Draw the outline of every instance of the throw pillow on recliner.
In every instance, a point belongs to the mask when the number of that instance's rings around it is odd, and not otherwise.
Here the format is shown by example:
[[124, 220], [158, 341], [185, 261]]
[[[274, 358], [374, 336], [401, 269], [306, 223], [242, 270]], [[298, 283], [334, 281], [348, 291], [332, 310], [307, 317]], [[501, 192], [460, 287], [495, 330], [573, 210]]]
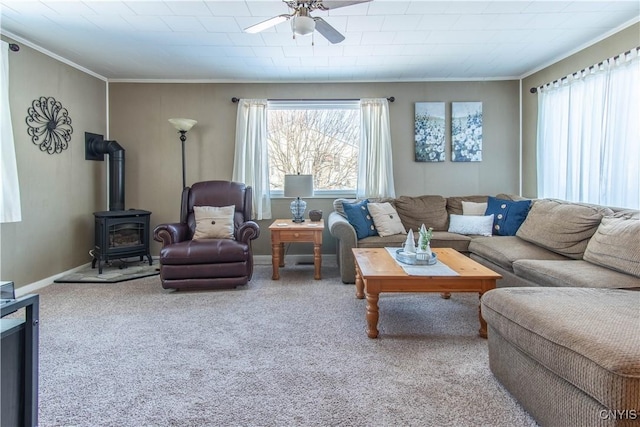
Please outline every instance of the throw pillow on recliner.
[[368, 198], [359, 202], [352, 203], [346, 202], [342, 203], [344, 211], [350, 224], [354, 227], [358, 239], [362, 239], [370, 236], [374, 236], [378, 235], [371, 215], [368, 208]]
[[223, 207], [199, 206], [193, 206], [196, 223], [196, 228], [194, 234], [193, 239], [217, 238], [228, 239], [235, 239], [233, 218], [235, 210], [235, 205]]

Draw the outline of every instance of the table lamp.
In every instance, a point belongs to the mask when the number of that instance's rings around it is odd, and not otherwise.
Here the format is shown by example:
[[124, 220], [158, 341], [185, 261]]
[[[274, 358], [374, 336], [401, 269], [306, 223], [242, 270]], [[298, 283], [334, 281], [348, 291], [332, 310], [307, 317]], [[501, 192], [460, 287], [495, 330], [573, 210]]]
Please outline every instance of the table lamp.
[[304, 222], [304, 211], [305, 213], [307, 203], [300, 198], [313, 196], [313, 176], [297, 174], [298, 175], [285, 175], [284, 184], [284, 197], [295, 197], [296, 199], [292, 201], [290, 207], [293, 218], [293, 222], [297, 223]]

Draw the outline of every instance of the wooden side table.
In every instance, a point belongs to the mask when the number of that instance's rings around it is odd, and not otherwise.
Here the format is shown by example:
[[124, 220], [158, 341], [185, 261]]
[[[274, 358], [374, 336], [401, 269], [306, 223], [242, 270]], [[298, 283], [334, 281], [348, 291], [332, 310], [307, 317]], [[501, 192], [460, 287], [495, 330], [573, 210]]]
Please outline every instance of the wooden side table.
[[324, 219], [316, 222], [307, 220], [301, 223], [295, 223], [290, 219], [276, 219], [269, 228], [271, 234], [272, 250], [272, 261], [273, 269], [272, 280], [279, 280], [279, 268], [284, 266], [284, 243], [288, 242], [292, 243], [309, 242], [313, 243], [314, 247], [314, 264], [315, 270], [314, 279], [321, 280], [321, 252], [322, 238], [324, 227]]

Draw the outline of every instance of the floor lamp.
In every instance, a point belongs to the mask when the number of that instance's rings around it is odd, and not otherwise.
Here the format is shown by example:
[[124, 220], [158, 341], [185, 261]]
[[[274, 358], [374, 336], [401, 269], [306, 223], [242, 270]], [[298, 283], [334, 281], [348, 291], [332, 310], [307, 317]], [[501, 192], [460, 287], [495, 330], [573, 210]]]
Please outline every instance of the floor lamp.
[[182, 178], [183, 188], [187, 187], [186, 186], [185, 163], [185, 148], [186, 134], [197, 122], [196, 120], [180, 118], [172, 118], [168, 120], [180, 133], [180, 140], [182, 144]]

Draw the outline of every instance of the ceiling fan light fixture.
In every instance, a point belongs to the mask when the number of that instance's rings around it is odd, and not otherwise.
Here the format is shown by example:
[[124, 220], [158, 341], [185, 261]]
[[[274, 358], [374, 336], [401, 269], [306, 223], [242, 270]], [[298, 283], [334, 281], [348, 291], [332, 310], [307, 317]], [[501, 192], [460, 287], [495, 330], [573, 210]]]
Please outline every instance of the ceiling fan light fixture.
[[315, 29], [315, 20], [308, 16], [296, 16], [291, 19], [291, 27], [294, 34], [299, 35], [307, 35], [312, 33]]

